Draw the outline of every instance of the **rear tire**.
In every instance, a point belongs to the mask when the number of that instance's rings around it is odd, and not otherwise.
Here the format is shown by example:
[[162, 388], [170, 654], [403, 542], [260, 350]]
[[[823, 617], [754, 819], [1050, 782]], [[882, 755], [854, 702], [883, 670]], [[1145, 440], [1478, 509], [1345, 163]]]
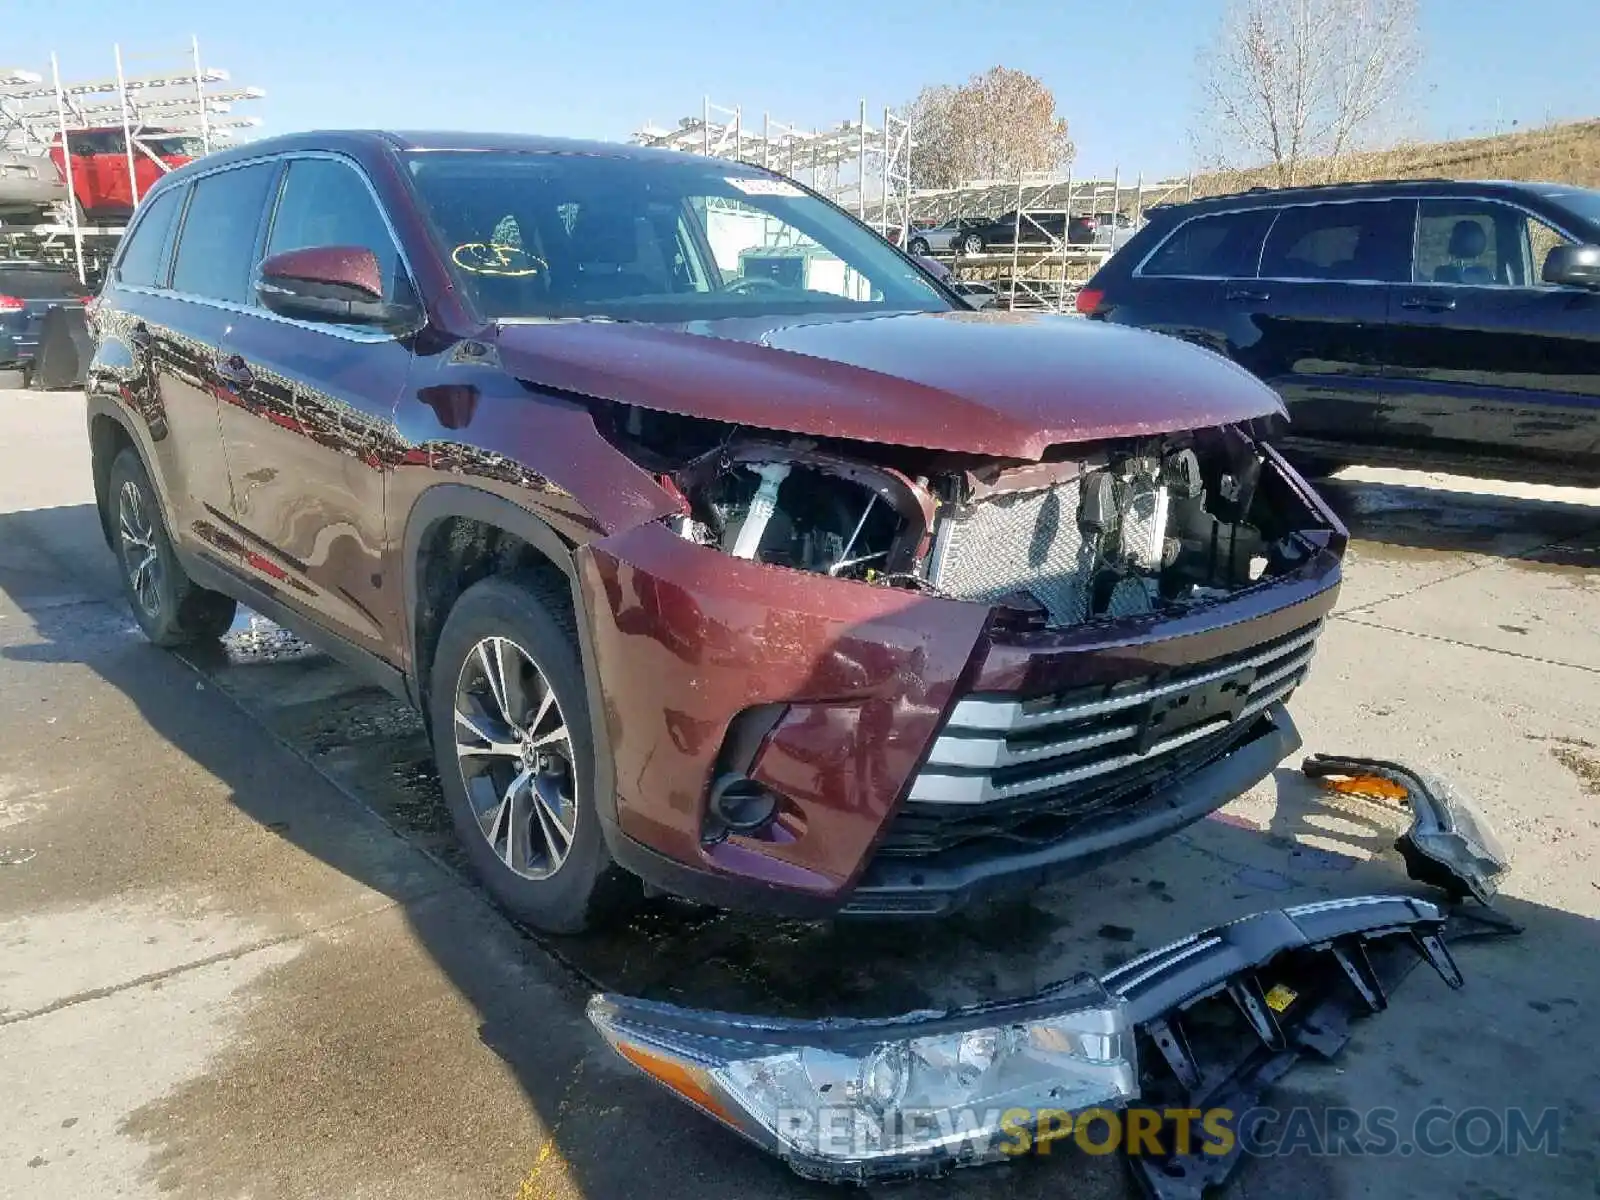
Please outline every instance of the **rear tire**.
[[978, 255], [984, 253], [985, 247], [983, 238], [979, 235], [974, 233], [966, 236], [961, 243], [962, 252], [968, 255]]
[[553, 934], [577, 934], [619, 912], [640, 892], [636, 882], [612, 862], [600, 825], [595, 794], [594, 748], [573, 613], [564, 578], [552, 573], [523, 572], [481, 580], [460, 596], [445, 622], [430, 671], [428, 706], [439, 778], [457, 835], [475, 873], [497, 903], [517, 919]]
[[925, 239], [919, 238], [913, 238], [909, 243], [907, 248], [909, 253], [913, 255], [925, 255], [929, 254], [930, 248], [928, 243]]
[[170, 648], [219, 638], [233, 622], [237, 608], [235, 599], [195, 584], [184, 571], [175, 554], [157, 496], [143, 462], [133, 447], [125, 447], [111, 464], [106, 495], [107, 519], [125, 593], [137, 622], [153, 644]]

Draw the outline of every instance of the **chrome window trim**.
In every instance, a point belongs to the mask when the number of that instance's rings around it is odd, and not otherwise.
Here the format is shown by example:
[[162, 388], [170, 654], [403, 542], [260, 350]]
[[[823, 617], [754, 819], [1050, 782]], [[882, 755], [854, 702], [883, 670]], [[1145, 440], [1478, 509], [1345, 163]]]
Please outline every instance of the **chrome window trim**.
[[253, 317], [358, 343], [379, 343], [399, 340], [395, 334], [379, 330], [362, 330], [355, 327], [328, 325], [286, 317], [261, 307], [251, 307], [195, 294], [140, 285], [129, 285], [118, 283], [115, 287], [124, 292], [150, 296], [207, 307], [236, 315]]
[[[1486, 287], [1478, 284], [1424, 284], [1366, 279], [1330, 279], [1295, 277], [1264, 276], [1260, 273], [1266, 244], [1284, 210], [1294, 208], [1370, 203], [1412, 202], [1414, 208], [1413, 239], [1410, 270], [1415, 271], [1417, 233], [1420, 223], [1420, 206], [1423, 201], [1502, 204], [1514, 208], [1552, 228], [1574, 243], [1583, 244], [1583, 239], [1573, 235], [1569, 229], [1515, 201], [1494, 197], [1459, 195], [1451, 193], [1447, 195], [1368, 197], [1270, 202], [1211, 210], [1190, 215], [1177, 225], [1134, 267], [1129, 277], [1141, 279], [1177, 279], [1218, 282], [1245, 277], [1228, 275], [1179, 274], [1145, 275], [1144, 268], [1159, 251], [1189, 223], [1203, 218], [1270, 209], [1274, 212], [1258, 253], [1256, 281], [1288, 283], [1350, 284], [1370, 286], [1389, 286]], [[1562, 290], [1560, 285], [1530, 286], [1521, 290]], [[1500, 285], [1497, 290], [1517, 290]]]
[[[283, 167], [283, 175], [270, 195], [271, 221], [265, 229], [269, 242], [289, 164], [299, 159], [324, 159], [344, 163], [361, 180], [378, 211], [405, 273], [408, 286], [420, 298], [415, 282], [415, 272], [391, 218], [366, 173], [352, 158], [340, 152], [305, 150], [261, 155], [207, 169], [186, 178], [188, 201], [192, 202], [195, 184], [204, 179], [229, 171], [265, 163]], [[238, 315], [254, 317], [355, 343], [370, 344], [398, 341], [398, 335], [385, 331], [307, 321], [283, 316], [261, 306], [245, 305], [166, 287], [125, 284], [113, 278], [112, 286], [118, 290], [205, 306]], [[179, 222], [166, 275], [170, 281], [188, 212], [189, 202], [179, 214]], [[251, 291], [259, 282], [259, 260], [251, 268]]]

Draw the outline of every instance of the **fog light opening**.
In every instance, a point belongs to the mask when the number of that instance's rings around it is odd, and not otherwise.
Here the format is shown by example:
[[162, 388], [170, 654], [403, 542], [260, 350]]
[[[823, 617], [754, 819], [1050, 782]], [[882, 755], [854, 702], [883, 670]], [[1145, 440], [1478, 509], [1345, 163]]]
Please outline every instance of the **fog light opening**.
[[709, 809], [714, 821], [728, 832], [746, 835], [757, 834], [770, 827], [778, 815], [780, 804], [778, 796], [747, 776], [737, 773], [729, 773], [719, 777], [712, 785], [709, 800]]

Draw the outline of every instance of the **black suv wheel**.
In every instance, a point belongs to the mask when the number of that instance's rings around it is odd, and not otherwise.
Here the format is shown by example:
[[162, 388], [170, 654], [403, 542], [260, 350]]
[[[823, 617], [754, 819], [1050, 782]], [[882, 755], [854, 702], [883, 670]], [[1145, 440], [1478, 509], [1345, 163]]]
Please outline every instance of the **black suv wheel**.
[[491, 895], [513, 916], [550, 933], [577, 934], [616, 910], [630, 894], [628, 879], [610, 859], [596, 811], [593, 745], [573, 614], [562, 578], [533, 573], [521, 573], [479, 581], [459, 598], [445, 623], [430, 673], [429, 711], [440, 781], [464, 852]]
[[137, 452], [128, 446], [117, 455], [109, 472], [106, 498], [108, 525], [121, 569], [122, 584], [137, 622], [151, 641], [166, 648], [218, 638], [232, 624], [238, 606], [232, 598], [196, 585], [183, 570], [173, 550], [156, 492]]
[[975, 255], [982, 254], [985, 249], [984, 239], [977, 233], [969, 233], [962, 239], [961, 246], [963, 252], [968, 255]]

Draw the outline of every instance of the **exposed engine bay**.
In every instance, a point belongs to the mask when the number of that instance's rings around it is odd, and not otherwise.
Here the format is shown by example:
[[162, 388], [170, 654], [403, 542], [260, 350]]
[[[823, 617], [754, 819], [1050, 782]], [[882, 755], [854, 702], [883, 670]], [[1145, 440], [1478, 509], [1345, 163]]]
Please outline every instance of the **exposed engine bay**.
[[1304, 563], [1320, 545], [1314, 530], [1326, 527], [1269, 463], [1249, 433], [1234, 427], [1075, 447], [1039, 463], [986, 461], [895, 447], [851, 445], [753, 431], [616, 405], [608, 433], [683, 501], [685, 512], [668, 520], [680, 537], [741, 558], [776, 566], [1002, 606], [1012, 620], [1049, 628], [1173, 609], [1232, 593]]

